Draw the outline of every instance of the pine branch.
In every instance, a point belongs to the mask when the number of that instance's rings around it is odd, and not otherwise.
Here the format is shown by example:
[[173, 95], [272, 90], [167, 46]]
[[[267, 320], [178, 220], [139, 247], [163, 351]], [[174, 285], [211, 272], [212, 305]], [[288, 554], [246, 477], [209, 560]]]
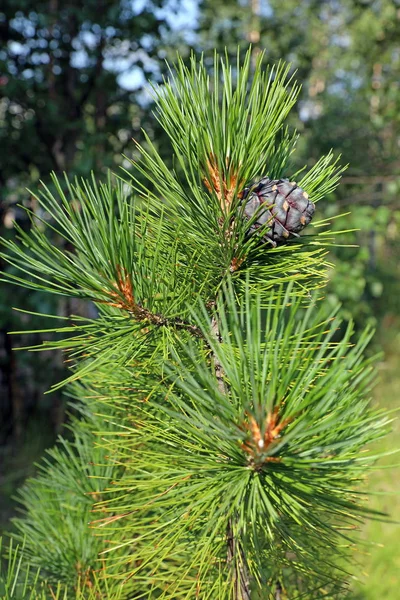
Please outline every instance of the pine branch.
[[136, 300], [131, 277], [119, 267], [117, 269], [118, 279], [115, 284], [116, 290], [107, 293], [111, 296], [111, 300], [101, 300], [98, 302], [127, 311], [131, 317], [137, 321], [143, 321], [159, 327], [171, 327], [177, 329], [186, 330], [197, 337], [202, 337], [202, 332], [198, 327], [179, 317], [167, 317], [162, 314], [152, 312], [147, 308], [143, 307], [141, 303]]
[[[227, 563], [228, 569], [231, 565], [235, 571], [234, 578], [234, 596], [233, 600], [250, 600], [250, 583], [247, 562], [244, 550], [234, 530], [234, 516], [228, 519], [226, 535], [227, 547]], [[214, 352], [212, 353], [215, 373], [217, 379], [219, 392], [224, 395], [228, 394], [224, 378], [224, 371], [221, 363], [217, 355]], [[211, 333], [218, 343], [222, 343], [217, 314], [215, 314], [211, 323]]]

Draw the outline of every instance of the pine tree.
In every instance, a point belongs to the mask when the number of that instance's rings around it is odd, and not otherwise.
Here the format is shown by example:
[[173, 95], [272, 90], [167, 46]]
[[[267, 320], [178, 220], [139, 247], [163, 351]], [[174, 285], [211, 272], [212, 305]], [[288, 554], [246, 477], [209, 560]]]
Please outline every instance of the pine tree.
[[[327, 249], [333, 240], [328, 223], [314, 218], [305, 235], [298, 236], [301, 226], [275, 234], [283, 213], [296, 210], [300, 201], [308, 208], [306, 226], [316, 205], [337, 187], [342, 169], [331, 153], [297, 174], [290, 171], [297, 136], [288, 132], [284, 122], [299, 93], [288, 66], [265, 67], [261, 53], [253, 69], [251, 51], [234, 65], [216, 55], [209, 77], [203, 60], [193, 57], [188, 67], [180, 58], [164, 84], [156, 90], [157, 118], [170, 139], [175, 168], [168, 168], [147, 136], [139, 162], [105, 183], [53, 179], [54, 190], [43, 185], [36, 197], [43, 209], [43, 220], [33, 217], [31, 233], [18, 230], [19, 243], [6, 241], [3, 255], [14, 268], [6, 277], [24, 287], [94, 301], [99, 312], [95, 320], [76, 318], [51, 330], [61, 337], [43, 347], [64, 349], [72, 373], [66, 381], [77, 415], [71, 421], [72, 435], [50, 451], [37, 476], [20, 493], [24, 515], [15, 520], [16, 539], [25, 558], [24, 576], [12, 551], [9, 570], [4, 577], [5, 598], [227, 599], [340, 598], [345, 594], [354, 530], [369, 513], [358, 485], [375, 457], [365, 453], [365, 445], [384, 436], [390, 419], [369, 407], [369, 390], [374, 378], [373, 361], [362, 357], [372, 334], [368, 329], [353, 346], [351, 325], [344, 330], [335, 314], [328, 315], [319, 291], [327, 278]], [[269, 178], [268, 194], [276, 193], [275, 200], [248, 207], [253, 193], [265, 199], [265, 176]], [[45, 232], [50, 229], [65, 241], [63, 252], [51, 243]], [[28, 562], [34, 577], [25, 574]]]

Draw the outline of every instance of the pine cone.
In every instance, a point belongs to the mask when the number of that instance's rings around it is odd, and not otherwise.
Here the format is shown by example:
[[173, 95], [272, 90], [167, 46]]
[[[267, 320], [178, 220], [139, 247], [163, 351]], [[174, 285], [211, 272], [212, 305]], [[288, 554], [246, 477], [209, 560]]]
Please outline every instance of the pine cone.
[[309, 224], [315, 211], [315, 206], [308, 198], [308, 194], [294, 182], [285, 179], [273, 180], [265, 177], [249, 188], [245, 188], [242, 194], [242, 201], [245, 202], [244, 214], [249, 220], [258, 212], [257, 220], [250, 227], [250, 232], [254, 232], [262, 226], [269, 224], [263, 239], [276, 247], [278, 242], [283, 242], [292, 235], [298, 237], [298, 233]]

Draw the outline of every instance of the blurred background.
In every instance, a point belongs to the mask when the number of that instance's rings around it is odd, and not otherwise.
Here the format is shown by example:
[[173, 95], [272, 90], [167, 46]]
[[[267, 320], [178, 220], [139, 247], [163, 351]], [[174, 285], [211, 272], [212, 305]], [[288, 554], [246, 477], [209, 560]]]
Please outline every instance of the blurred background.
[[[14, 220], [28, 230], [31, 223], [19, 204], [38, 214], [36, 200], [27, 189], [36, 190], [40, 179], [47, 183], [51, 171], [87, 177], [92, 170], [101, 179], [109, 168], [117, 170], [134, 151], [133, 137], [140, 141], [143, 126], [168, 161], [168, 143], [153, 116], [151, 95], [147, 81], [160, 82], [166, 71], [165, 59], [173, 60], [178, 50], [187, 59], [191, 51], [203, 52], [211, 69], [213, 48], [234, 56], [238, 45], [243, 53], [251, 42], [255, 53], [264, 48], [269, 61], [288, 60], [302, 85], [300, 100], [291, 116], [290, 125], [301, 133], [294, 168], [311, 163], [331, 148], [349, 165], [338, 192], [317, 207], [328, 216], [351, 212], [335, 222], [338, 229], [360, 229], [341, 237], [340, 241], [351, 246], [332, 248], [331, 259], [335, 265], [327, 292], [327, 302], [341, 302], [344, 320], [355, 319], [358, 332], [372, 321], [377, 331], [372, 351], [384, 351], [379, 363], [380, 379], [374, 393], [374, 401], [385, 407], [397, 407], [400, 385], [400, 0], [91, 0], [2, 0], [0, 11], [0, 234], [12, 238]], [[45, 395], [51, 384], [64, 376], [62, 358], [56, 354], [15, 352], [15, 348], [40, 343], [39, 334], [10, 335], [10, 331], [45, 328], [47, 319], [14, 311], [13, 306], [40, 313], [60, 314], [83, 313], [89, 309], [69, 301], [0, 285], [0, 529], [6, 530], [16, 507], [12, 498], [16, 488], [35, 470], [34, 463], [60, 432], [65, 421], [65, 399], [60, 392]], [[376, 522], [366, 526], [362, 534], [367, 543], [359, 555], [359, 574], [365, 585], [354, 582], [354, 598], [366, 600], [397, 599], [400, 580], [400, 527]], [[366, 485], [380, 493], [370, 499], [370, 504], [399, 518], [399, 469], [387, 467], [397, 461], [389, 456]], [[399, 425], [395, 423], [393, 434], [379, 450], [399, 447]]]

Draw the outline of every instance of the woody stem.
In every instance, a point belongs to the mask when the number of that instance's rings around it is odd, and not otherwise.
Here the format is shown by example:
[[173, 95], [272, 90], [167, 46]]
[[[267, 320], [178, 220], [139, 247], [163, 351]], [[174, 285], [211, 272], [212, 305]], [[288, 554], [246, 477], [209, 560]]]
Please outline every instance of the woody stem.
[[[250, 600], [250, 583], [247, 562], [244, 550], [237, 531], [235, 515], [228, 519], [226, 534], [227, 546], [227, 566], [233, 571], [233, 588], [234, 592], [232, 600]], [[224, 395], [228, 392], [224, 378], [224, 370], [217, 356], [213, 352], [214, 369], [219, 390]], [[220, 344], [222, 340], [220, 333], [218, 321], [216, 316], [214, 316], [211, 323], [211, 330], [214, 337]]]

